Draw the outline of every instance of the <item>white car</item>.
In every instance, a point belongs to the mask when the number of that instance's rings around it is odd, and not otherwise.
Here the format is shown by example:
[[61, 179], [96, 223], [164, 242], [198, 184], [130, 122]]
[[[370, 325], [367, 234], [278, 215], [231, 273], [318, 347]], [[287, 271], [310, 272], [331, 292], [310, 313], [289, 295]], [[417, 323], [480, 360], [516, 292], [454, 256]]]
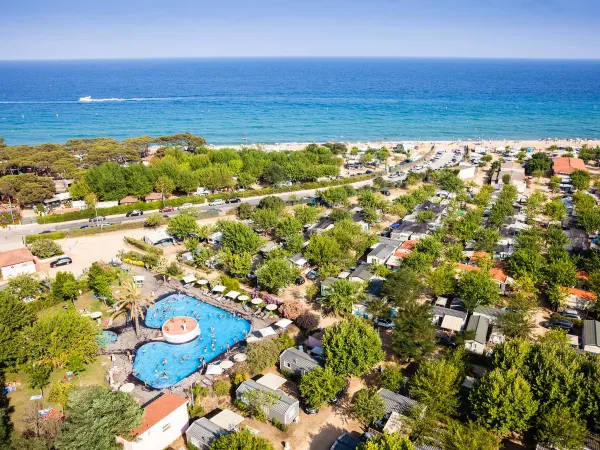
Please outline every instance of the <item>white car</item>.
[[192, 208], [194, 205], [191, 203], [186, 203], [182, 205], [177, 209], [182, 210]]
[[225, 203], [224, 200], [220, 199], [216, 199], [208, 203], [209, 206], [219, 206], [224, 204]]

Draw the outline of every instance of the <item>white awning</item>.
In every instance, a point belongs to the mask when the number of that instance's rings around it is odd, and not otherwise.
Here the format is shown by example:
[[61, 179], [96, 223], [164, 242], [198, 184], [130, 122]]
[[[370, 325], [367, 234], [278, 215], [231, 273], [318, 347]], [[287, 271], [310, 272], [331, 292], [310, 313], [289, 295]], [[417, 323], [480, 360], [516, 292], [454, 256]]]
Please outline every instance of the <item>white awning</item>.
[[264, 337], [265, 337], [277, 334], [276, 333], [275, 331], [271, 326], [263, 328], [259, 330], [258, 330], [260, 334]]
[[144, 282], [145, 278], [145, 276], [138, 275], [133, 277], [135, 282]]
[[223, 370], [219, 365], [211, 364], [210, 363], [207, 367], [205, 374], [208, 375], [218, 375], [222, 374]]
[[445, 315], [443, 319], [441, 324], [441, 328], [453, 331], [460, 331], [464, 323], [462, 318], [454, 316], [446, 315]]
[[225, 286], [221, 285], [217, 285], [212, 288], [212, 292], [224, 292], [226, 288]]
[[244, 417], [241, 416], [228, 409], [225, 409], [210, 419], [209, 420], [216, 425], [228, 431], [232, 431], [236, 427], [242, 422], [244, 421]]
[[230, 291], [224, 296], [228, 298], [234, 299], [240, 295], [240, 292], [234, 291]]
[[290, 319], [284, 318], [275, 323], [275, 326], [284, 329], [292, 323], [292, 322]]
[[287, 379], [272, 373], [267, 373], [256, 381], [257, 383], [267, 387], [273, 390], [276, 390], [286, 383]]
[[190, 274], [191, 275], [186, 275], [182, 280], [184, 284], [190, 284], [195, 282], [196, 280], [195, 276]]

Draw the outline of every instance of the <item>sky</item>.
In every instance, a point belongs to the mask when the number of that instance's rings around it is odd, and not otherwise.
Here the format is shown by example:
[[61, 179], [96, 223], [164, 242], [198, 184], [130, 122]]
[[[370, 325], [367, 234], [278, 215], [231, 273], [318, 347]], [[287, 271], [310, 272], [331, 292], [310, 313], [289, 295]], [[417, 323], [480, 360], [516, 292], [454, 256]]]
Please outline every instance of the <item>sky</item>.
[[322, 57], [330, 56], [467, 57], [502, 58], [600, 58], [600, 0], [255, 0], [100, 0], [9, 0], [0, 2], [0, 59], [83, 59], [118, 58], [304, 56]]

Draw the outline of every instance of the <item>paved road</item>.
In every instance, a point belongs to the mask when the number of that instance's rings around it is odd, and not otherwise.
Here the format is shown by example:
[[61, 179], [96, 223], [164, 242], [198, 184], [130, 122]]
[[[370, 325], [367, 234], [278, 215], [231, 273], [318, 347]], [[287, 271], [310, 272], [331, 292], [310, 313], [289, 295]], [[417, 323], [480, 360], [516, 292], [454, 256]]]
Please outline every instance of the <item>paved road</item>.
[[[13, 244], [23, 243], [25, 236], [29, 234], [36, 234], [45, 231], [64, 231], [77, 229], [85, 225], [90, 225], [89, 219], [82, 219], [73, 221], [47, 225], [33, 224], [13, 226], [9, 229], [0, 229], [0, 247]], [[306, 196], [315, 196], [317, 189], [306, 190], [286, 193], [272, 194], [286, 201], [291, 197], [298, 198]], [[452, 164], [451, 160], [454, 155], [452, 151], [445, 151], [440, 159], [436, 160], [431, 160], [431, 168], [435, 170], [441, 168], [448, 163]], [[120, 224], [126, 222], [144, 221], [146, 217], [126, 217], [124, 214], [109, 216], [106, 221], [115, 224]], [[236, 207], [240, 204], [227, 204], [216, 207], [205, 203], [194, 206], [201, 211], [205, 211], [217, 208], [223, 212]], [[241, 200], [252, 205], [257, 205], [264, 196], [259, 196]], [[351, 184], [353, 187], [358, 188], [372, 183], [372, 180], [363, 180]], [[167, 215], [171, 217], [180, 213], [180, 211], [175, 211]], [[143, 212], [146, 216], [159, 210]], [[390, 180], [395, 181], [403, 179], [397, 177]], [[418, 163], [423, 164], [424, 160]], [[427, 170], [422, 168], [421, 171]]]

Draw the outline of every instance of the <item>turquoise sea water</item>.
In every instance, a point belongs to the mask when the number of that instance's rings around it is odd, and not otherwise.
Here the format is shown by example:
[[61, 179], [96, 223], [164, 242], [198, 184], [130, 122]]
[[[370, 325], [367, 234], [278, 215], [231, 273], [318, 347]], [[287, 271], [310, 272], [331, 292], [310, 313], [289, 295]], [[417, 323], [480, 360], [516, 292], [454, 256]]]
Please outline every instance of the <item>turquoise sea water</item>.
[[[147, 134], [157, 136], [188, 130], [205, 137], [212, 144], [260, 143], [342, 140], [497, 138], [600, 137], [600, 61], [413, 59], [299, 59], [203, 59], [175, 60], [0, 62], [0, 134], [9, 144], [25, 143], [60, 142], [77, 137], [110, 136], [120, 138]], [[77, 100], [90, 95], [94, 101], [85, 104]]]
[[132, 371], [138, 379], [155, 388], [164, 388], [176, 384], [197, 370], [203, 361], [207, 364], [226, 350], [228, 344], [231, 348], [239, 341], [245, 338], [251, 327], [247, 320], [230, 315], [228, 312], [186, 295], [175, 294], [157, 302], [149, 308], [146, 314], [145, 325], [151, 328], [161, 328], [163, 324], [171, 318], [182, 316], [195, 318], [200, 326], [200, 337], [188, 343], [180, 344], [172, 344], [164, 342], [147, 343], [137, 350]]

